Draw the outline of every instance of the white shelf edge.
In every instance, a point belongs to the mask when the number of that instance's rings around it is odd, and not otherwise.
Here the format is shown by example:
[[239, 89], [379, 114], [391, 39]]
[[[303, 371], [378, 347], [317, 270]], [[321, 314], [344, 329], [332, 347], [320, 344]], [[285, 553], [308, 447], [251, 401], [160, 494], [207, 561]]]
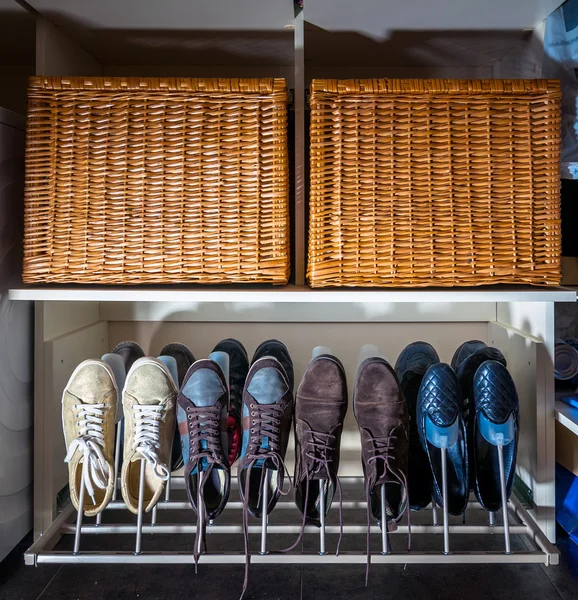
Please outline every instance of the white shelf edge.
[[305, 286], [287, 286], [275, 288], [222, 287], [218, 288], [196, 287], [185, 288], [139, 287], [102, 287], [62, 286], [56, 287], [47, 286], [23, 286], [10, 289], [9, 296], [10, 300], [45, 301], [160, 302], [230, 302], [281, 303], [352, 303], [449, 302], [575, 302], [577, 298], [576, 291], [572, 289], [557, 288], [507, 287], [436, 289], [419, 288], [415, 289], [311, 289]]
[[562, 401], [558, 400], [555, 405], [556, 415], [556, 420], [562, 425], [571, 431], [576, 435], [578, 435], [578, 409], [572, 407]]

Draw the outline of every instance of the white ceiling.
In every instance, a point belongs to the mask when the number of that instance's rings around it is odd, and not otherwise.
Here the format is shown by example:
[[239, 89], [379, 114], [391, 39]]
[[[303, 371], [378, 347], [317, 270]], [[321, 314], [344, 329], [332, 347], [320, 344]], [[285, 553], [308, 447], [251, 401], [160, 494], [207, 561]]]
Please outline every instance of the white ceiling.
[[35, 17], [14, 0], [0, 0], [0, 64], [7, 65], [30, 65], [35, 63]]

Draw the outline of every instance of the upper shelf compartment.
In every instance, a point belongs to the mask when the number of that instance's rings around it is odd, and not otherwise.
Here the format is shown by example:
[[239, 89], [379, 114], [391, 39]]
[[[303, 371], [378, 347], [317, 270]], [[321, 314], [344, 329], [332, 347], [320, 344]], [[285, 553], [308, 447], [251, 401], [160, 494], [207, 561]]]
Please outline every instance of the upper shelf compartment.
[[466, 288], [378, 289], [323, 289], [313, 290], [305, 286], [261, 287], [250, 286], [240, 287], [191, 286], [140, 287], [68, 286], [24, 286], [11, 289], [9, 295], [11, 300], [131, 302], [227, 302], [306, 303], [351, 303], [355, 302], [374, 303], [400, 303], [417, 302], [421, 303], [468, 302], [576, 302], [576, 291], [568, 288], [540, 288], [528, 286], [487, 286], [476, 288]]
[[[107, 67], [127, 65], [139, 66], [242, 67], [293, 65], [293, 38], [294, 6], [292, 0], [249, 0], [242, 2], [231, 2], [227, 0], [213, 0], [206, 2], [183, 0], [98, 0], [33, 0], [30, 4], [97, 60], [108, 75]], [[130, 75], [147, 75], [136, 69], [131, 69]], [[182, 70], [174, 69], [176, 76], [185, 76]], [[164, 69], [167, 75], [173, 75], [170, 69]], [[216, 76], [227, 76], [218, 71]], [[194, 76], [211, 76], [203, 73]]]
[[562, 4], [562, 0], [489, 0], [482, 2], [475, 0], [404, 0], [404, 2], [385, 2], [381, 0], [359, 0], [355, 2], [344, 0], [306, 0], [305, 11], [305, 19], [319, 27], [329, 30], [343, 30], [364, 32], [369, 35], [384, 37], [388, 31], [403, 30], [494, 30], [499, 31], [533, 29], [552, 12]]

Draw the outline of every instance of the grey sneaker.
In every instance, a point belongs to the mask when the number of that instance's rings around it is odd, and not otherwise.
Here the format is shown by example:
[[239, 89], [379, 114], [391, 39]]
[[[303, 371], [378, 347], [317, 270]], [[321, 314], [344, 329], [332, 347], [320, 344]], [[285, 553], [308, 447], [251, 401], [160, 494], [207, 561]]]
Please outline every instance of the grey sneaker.
[[177, 388], [166, 366], [159, 360], [152, 358], [140, 358], [133, 365], [128, 374], [123, 392], [124, 422], [124, 456], [121, 474], [121, 491], [126, 504], [130, 511], [137, 514], [138, 510], [140, 471], [140, 460], [146, 460], [144, 488], [144, 506], [146, 512], [150, 511], [156, 504], [170, 475], [169, 467], [175, 426], [175, 408]]
[[84, 482], [85, 491], [83, 509], [84, 515], [93, 516], [101, 512], [109, 504], [114, 488], [114, 451], [115, 419], [118, 397], [118, 389], [112, 369], [104, 361], [94, 360], [86, 360], [77, 367], [71, 376], [64, 390], [62, 398], [62, 420], [67, 454], [65, 460], [68, 464], [70, 495], [73, 504], [78, 511], [81, 481]]

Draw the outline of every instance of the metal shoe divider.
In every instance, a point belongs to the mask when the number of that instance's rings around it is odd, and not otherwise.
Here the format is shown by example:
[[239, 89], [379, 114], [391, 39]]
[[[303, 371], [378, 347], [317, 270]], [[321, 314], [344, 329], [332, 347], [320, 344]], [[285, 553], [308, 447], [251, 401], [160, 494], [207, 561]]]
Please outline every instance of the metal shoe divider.
[[[106, 510], [105, 524], [86, 523], [86, 519], [69, 504], [47, 530], [25, 553], [26, 564], [93, 564], [111, 563], [130, 564], [194, 564], [192, 540], [190, 552], [170, 552], [170, 538], [175, 534], [196, 535], [196, 526], [191, 522], [146, 524], [132, 523], [108, 523], [110, 514], [128, 510], [123, 501], [110, 502]], [[383, 553], [383, 528], [378, 525], [371, 525], [371, 535], [379, 535], [382, 545], [382, 552], [370, 554], [370, 562], [379, 564], [476, 563], [531, 563], [558, 564], [558, 551], [549, 541], [517, 498], [513, 495], [508, 502], [508, 528], [501, 525], [477, 525], [447, 524], [448, 536], [502, 534], [508, 529], [511, 534], [528, 536], [536, 546], [536, 550], [510, 551], [451, 551], [448, 555], [443, 545], [436, 551], [393, 551], [388, 545], [388, 553]], [[283, 553], [270, 550], [267, 545], [267, 535], [297, 535], [300, 530], [300, 514], [292, 501], [280, 501], [274, 510], [295, 515], [294, 524], [271, 525], [262, 519], [260, 525], [249, 525], [248, 534], [260, 536], [263, 553], [250, 555], [251, 563], [328, 563], [357, 564], [366, 562], [366, 552], [342, 552], [337, 556], [331, 552], [322, 554], [326, 535], [339, 535], [340, 525], [326, 525], [322, 536], [321, 529], [313, 526], [306, 526], [305, 533], [319, 536], [319, 552], [299, 552]], [[82, 551], [82, 539], [88, 535], [106, 536], [111, 535], [135, 536], [140, 534], [139, 546], [133, 551], [119, 551], [111, 548], [101, 551]], [[200, 553], [199, 563], [243, 563], [245, 559], [243, 552]], [[441, 529], [426, 518], [432, 512], [424, 510], [413, 515], [412, 521], [419, 517], [419, 522], [411, 527], [412, 535], [424, 535], [439, 534]], [[214, 524], [207, 528], [208, 535], [243, 535], [240, 514], [238, 524]], [[172, 511], [193, 510], [188, 502], [166, 499], [157, 504], [159, 512], [168, 514]], [[152, 552], [146, 550], [146, 536], [151, 533], [167, 536], [167, 550]], [[366, 534], [366, 525], [343, 525], [343, 536]], [[53, 550], [61, 537], [74, 535], [73, 550]], [[343, 510], [367, 510], [365, 501], [343, 501]], [[363, 486], [363, 478], [353, 477], [341, 479], [346, 488]], [[242, 511], [242, 501], [228, 502], [225, 512]], [[172, 488], [184, 488], [183, 477], [172, 477]], [[389, 535], [408, 534], [408, 526], [404, 523]], [[476, 501], [468, 504], [468, 513], [484, 510]], [[238, 488], [235, 481], [232, 487]]]

